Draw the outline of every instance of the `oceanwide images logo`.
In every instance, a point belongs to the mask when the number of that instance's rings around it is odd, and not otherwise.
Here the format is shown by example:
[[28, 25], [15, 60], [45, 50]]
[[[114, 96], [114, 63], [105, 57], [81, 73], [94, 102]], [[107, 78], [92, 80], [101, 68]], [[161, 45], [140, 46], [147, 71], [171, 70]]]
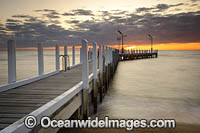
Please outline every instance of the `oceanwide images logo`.
[[132, 130], [135, 128], [175, 128], [176, 124], [176, 122], [174, 119], [156, 120], [153, 119], [149, 121], [149, 125], [147, 122], [147, 120], [143, 119], [109, 119], [109, 117], [107, 116], [103, 118], [105, 119], [99, 119], [97, 116], [95, 119], [91, 119], [89, 116], [87, 120], [58, 120], [52, 119], [46, 116], [42, 117], [40, 120], [40, 122], [37, 121], [36, 117], [29, 115], [24, 119], [24, 123], [27, 128], [31, 129], [35, 127], [36, 127], [39, 123], [42, 128], [84, 128], [124, 128], [127, 130]]

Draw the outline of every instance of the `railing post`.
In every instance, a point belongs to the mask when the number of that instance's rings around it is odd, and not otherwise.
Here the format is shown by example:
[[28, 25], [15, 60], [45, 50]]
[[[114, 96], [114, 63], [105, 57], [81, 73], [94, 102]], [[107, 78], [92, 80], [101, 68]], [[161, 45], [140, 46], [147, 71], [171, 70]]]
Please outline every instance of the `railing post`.
[[80, 64], [82, 64], [82, 46], [80, 49]]
[[103, 71], [103, 64], [102, 51], [102, 47], [103, 46], [99, 45], [99, 65], [100, 73], [104, 72]]
[[89, 90], [89, 82], [88, 75], [89, 77], [88, 62], [88, 41], [84, 39], [83, 41], [82, 39], [82, 56], [81, 54], [82, 58], [82, 73], [83, 89], [83, 106], [82, 104], [83, 110], [83, 119], [87, 119], [89, 112], [89, 105], [88, 101], [89, 95], [88, 88]]
[[[102, 48], [102, 52], [99, 53], [103, 55], [100, 56], [100, 59], [102, 56], [102, 87], [100, 87], [100, 91], [99, 89], [100, 93], [99, 97], [101, 103], [103, 100], [103, 95], [105, 91], [107, 79], [106, 78], [106, 68], [107, 70], [106, 63], [105, 49], [103, 44]], [[101, 65], [101, 60], [100, 63]], [[100, 70], [101, 72], [101, 67]], [[100, 74], [101, 76], [101, 73]]]
[[109, 51], [109, 49], [106, 45], [105, 54], [106, 60], [105, 58], [106, 62], [106, 77], [105, 82], [106, 80], [105, 87], [105, 91], [106, 93], [109, 85], [109, 70], [110, 72], [109, 67], [110, 61], [109, 63], [110, 59], [109, 61], [110, 56]]
[[8, 40], [7, 44], [8, 46], [7, 45], [8, 51], [8, 83], [11, 83], [16, 82], [16, 42], [13, 40]]
[[109, 68], [109, 81], [112, 77], [112, 73], [113, 75], [112, 70], [113, 61], [112, 58], [112, 48], [109, 48], [109, 61], [110, 59], [109, 63], [110, 61]]
[[59, 47], [60, 46], [56, 45], [56, 51], [55, 49], [56, 53], [56, 71], [59, 71], [60, 67], [59, 58]]
[[96, 46], [97, 48], [97, 44], [95, 41], [93, 44], [92, 58], [93, 62], [93, 91], [94, 97], [93, 98], [94, 112], [96, 115], [98, 107], [98, 103], [97, 99], [99, 98], [97, 98], [98, 94], [97, 81], [97, 51]]
[[102, 49], [102, 56], [105, 56], [105, 46], [103, 44]]
[[113, 62], [113, 58], [112, 55], [113, 57], [112, 52], [113, 51], [111, 47], [110, 50], [110, 61], [111, 65]]
[[74, 67], [75, 63], [75, 46], [72, 46], [72, 64]]
[[89, 48], [88, 55], [88, 59], [91, 60], [92, 58], [92, 50], [93, 49]]
[[110, 60], [109, 57], [110, 59], [109, 49], [106, 45], [106, 64], [108, 65]]
[[43, 47], [41, 43], [39, 43], [38, 46], [38, 74], [40, 75], [44, 74], [44, 60], [43, 51]]
[[66, 64], [65, 64], [67, 68], [68, 63], [68, 60], [66, 59], [70, 58], [66, 55], [68, 55], [67, 45], [65, 45], [64, 48], [64, 55], [68, 57], [66, 58], [65, 59]]
[[94, 79], [97, 79], [97, 57], [96, 44], [97, 46], [96, 42], [94, 43], [93, 44], [93, 49], [92, 53], [93, 65], [93, 75]]

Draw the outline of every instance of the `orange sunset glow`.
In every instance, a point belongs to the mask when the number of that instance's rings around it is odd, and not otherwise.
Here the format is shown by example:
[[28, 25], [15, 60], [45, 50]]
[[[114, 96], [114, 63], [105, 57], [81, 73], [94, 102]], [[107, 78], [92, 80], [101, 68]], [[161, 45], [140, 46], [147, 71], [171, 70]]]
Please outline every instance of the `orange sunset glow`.
[[[153, 49], [160, 50], [200, 50], [200, 43], [168, 43], [166, 44], [157, 44], [153, 45]], [[135, 44], [131, 45], [132, 44], [126, 45], [125, 43], [124, 48], [126, 50], [136, 49], [140, 49], [143, 50], [141, 49], [147, 50], [151, 48], [150, 45], [133, 45]], [[117, 45], [108, 45], [110, 46], [117, 49], [121, 49], [123, 47], [120, 45], [121, 46]]]
[[[153, 49], [158, 50], [200, 50], [200, 43], [180, 43], [182, 44], [176, 43], [171, 43], [167, 44], [157, 44], [153, 45]], [[124, 44], [124, 49], [127, 50], [150, 50], [150, 45], [136, 45], [132, 44], [134, 45], [128, 44], [130, 45]], [[17, 48], [17, 50], [37, 50], [37, 48], [35, 47], [30, 47], [26, 48]], [[117, 45], [113, 44], [115, 45], [104, 45], [106, 46], [118, 49], [122, 49], [122, 46], [121, 45]], [[56, 48], [54, 47], [44, 47], [45, 50], [53, 50]], [[74, 47], [78, 50], [82, 47], [80, 46], [76, 46]], [[60, 46], [60, 49], [62, 50], [65, 48], [62, 46]], [[68, 46], [68, 49], [72, 49], [72, 46]], [[89, 49], [93, 47], [92, 46], [88, 46]]]

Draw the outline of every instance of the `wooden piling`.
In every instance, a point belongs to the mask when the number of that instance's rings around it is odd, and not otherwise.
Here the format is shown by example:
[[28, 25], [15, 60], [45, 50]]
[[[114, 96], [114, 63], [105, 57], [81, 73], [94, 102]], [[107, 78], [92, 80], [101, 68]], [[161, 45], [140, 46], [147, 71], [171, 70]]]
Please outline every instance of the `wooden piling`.
[[[67, 58], [65, 58], [66, 66], [64, 67], [67, 67], [69, 63], [68, 60], [69, 56], [68, 58], [68, 52], [67, 45], [65, 45], [64, 48], [64, 56], [67, 56]], [[65, 68], [65, 70], [66, 70], [66, 69]]]
[[59, 56], [59, 46], [57, 45], [54, 47], [56, 48], [55, 52], [56, 56], [56, 71], [59, 71], [60, 69]]
[[43, 51], [43, 47], [41, 43], [39, 43], [38, 46], [38, 75], [40, 75], [44, 74], [44, 60]]
[[93, 96], [94, 94], [93, 101], [94, 113], [96, 114], [97, 113], [98, 103], [97, 104], [98, 101], [97, 100], [98, 96], [97, 98], [98, 94], [97, 81], [97, 56], [96, 45], [98, 44], [94, 43], [93, 44], [92, 58], [93, 62]]
[[16, 42], [13, 40], [8, 40], [7, 49], [8, 47], [8, 83], [11, 83], [16, 82]]
[[87, 118], [89, 114], [89, 98], [88, 100], [89, 94], [89, 90], [88, 92], [89, 86], [89, 82], [88, 78], [89, 74], [88, 65], [88, 41], [84, 39], [83, 41], [82, 39], [82, 53], [81, 51], [82, 55], [81, 54], [82, 58], [82, 77], [83, 85], [82, 102], [83, 100], [82, 107], [82, 117], [83, 119], [87, 119]]
[[75, 46], [72, 46], [72, 64], [74, 67], [75, 63]]

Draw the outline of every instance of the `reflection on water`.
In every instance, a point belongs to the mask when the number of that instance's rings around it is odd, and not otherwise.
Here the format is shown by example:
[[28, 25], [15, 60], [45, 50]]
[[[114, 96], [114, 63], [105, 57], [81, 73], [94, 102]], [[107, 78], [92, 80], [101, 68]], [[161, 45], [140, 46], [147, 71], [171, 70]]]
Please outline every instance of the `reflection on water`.
[[199, 70], [200, 62], [200, 51], [159, 51], [159, 58], [148, 59], [129, 61], [120, 62], [108, 92], [103, 102], [99, 107], [98, 115], [102, 117], [105, 116], [109, 116], [112, 118], [154, 119], [160, 119], [164, 118], [169, 119], [176, 119], [177, 122], [192, 123], [200, 124], [200, 81], [199, 83], [200, 75], [200, 68]]

